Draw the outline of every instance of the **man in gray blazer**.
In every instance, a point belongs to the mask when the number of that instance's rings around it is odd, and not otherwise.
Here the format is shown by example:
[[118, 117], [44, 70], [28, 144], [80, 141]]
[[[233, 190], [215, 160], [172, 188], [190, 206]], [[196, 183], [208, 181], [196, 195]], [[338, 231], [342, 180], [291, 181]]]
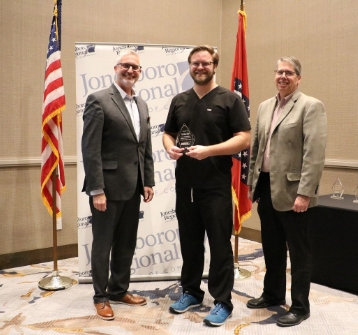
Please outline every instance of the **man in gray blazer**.
[[310, 316], [309, 294], [312, 264], [312, 259], [308, 237], [308, 228], [312, 221], [312, 212], [317, 204], [319, 182], [324, 168], [327, 123], [325, 110], [321, 101], [301, 93], [298, 89], [301, 78], [301, 64], [293, 57], [282, 57], [277, 61], [275, 81], [278, 92], [276, 96], [261, 103], [258, 110], [257, 123], [252, 149], [248, 181], [251, 199], [258, 202], [258, 212], [261, 223], [262, 243], [266, 266], [263, 291], [262, 295], [247, 302], [248, 308], [264, 308], [269, 306], [285, 304], [287, 249], [288, 245], [291, 265], [291, 294], [292, 304], [288, 312], [277, 320], [278, 326], [295, 326]]
[[[147, 104], [133, 92], [133, 86], [140, 76], [141, 71], [140, 60], [137, 53], [131, 51], [121, 55], [114, 67], [116, 75], [115, 83], [108, 88], [92, 94], [88, 96], [83, 116], [84, 125], [82, 140], [82, 149], [85, 178], [83, 189], [88, 195], [92, 214], [92, 230], [93, 238], [91, 260], [93, 285], [95, 293], [93, 298], [97, 315], [104, 320], [111, 320], [115, 318], [109, 302], [131, 305], [146, 305], [146, 299], [128, 293], [130, 277], [130, 268], [136, 244], [141, 194], [147, 203], [153, 199], [154, 173], [151, 139], [150, 119]], [[109, 265], [109, 255], [111, 260]]]

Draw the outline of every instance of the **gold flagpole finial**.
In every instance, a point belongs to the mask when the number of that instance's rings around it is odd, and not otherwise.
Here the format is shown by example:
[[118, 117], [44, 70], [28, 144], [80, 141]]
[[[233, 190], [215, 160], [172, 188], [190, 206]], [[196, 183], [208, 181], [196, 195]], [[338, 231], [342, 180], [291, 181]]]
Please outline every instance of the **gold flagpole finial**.
[[56, 35], [57, 41], [59, 37], [58, 32], [58, 13], [57, 0], [54, 0], [54, 12], [53, 14], [55, 18], [56, 30]]
[[245, 7], [244, 0], [241, 0], [241, 4], [240, 9], [238, 12], [239, 13], [242, 15], [243, 19], [244, 32], [245, 30], [246, 32], [247, 20], [247, 19], [245, 11]]

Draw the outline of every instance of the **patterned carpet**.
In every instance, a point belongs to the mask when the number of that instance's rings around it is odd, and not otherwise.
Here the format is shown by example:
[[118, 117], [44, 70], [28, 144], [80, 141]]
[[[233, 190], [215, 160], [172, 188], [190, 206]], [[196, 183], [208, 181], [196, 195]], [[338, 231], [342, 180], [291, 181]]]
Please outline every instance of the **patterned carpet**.
[[[95, 316], [92, 301], [93, 290], [91, 284], [78, 284], [77, 279], [78, 266], [76, 258], [57, 261], [60, 275], [71, 278], [75, 284], [66, 290], [54, 291], [45, 291], [38, 288], [39, 280], [52, 275], [53, 266], [52, 262], [11, 269], [0, 270], [0, 334], [5, 335], [25, 334], [30, 335], [88, 334], [93, 335], [121, 334], [132, 335], [167, 335], [200, 334], [210, 335], [293, 334], [327, 335], [358, 334], [358, 296], [312, 283], [310, 298], [311, 304], [311, 317], [298, 326], [287, 328], [279, 328], [274, 321], [285, 312], [284, 307], [275, 307], [258, 310], [247, 309], [245, 304], [249, 298], [260, 296], [262, 289], [262, 283], [265, 270], [261, 244], [239, 238], [240, 268], [252, 272], [249, 278], [236, 280], [233, 295], [234, 310], [232, 318], [222, 327], [213, 328], [203, 325], [203, 319], [213, 306], [213, 298], [207, 293], [201, 306], [180, 315], [173, 315], [168, 312], [169, 305], [181, 295], [178, 281], [134, 282], [130, 285], [131, 292], [147, 297], [148, 305], [139, 307], [129, 307], [121, 305], [114, 305], [115, 321], [103, 321]], [[290, 304], [290, 274], [287, 270], [287, 303]], [[206, 280], [202, 280], [202, 288], [207, 292]]]

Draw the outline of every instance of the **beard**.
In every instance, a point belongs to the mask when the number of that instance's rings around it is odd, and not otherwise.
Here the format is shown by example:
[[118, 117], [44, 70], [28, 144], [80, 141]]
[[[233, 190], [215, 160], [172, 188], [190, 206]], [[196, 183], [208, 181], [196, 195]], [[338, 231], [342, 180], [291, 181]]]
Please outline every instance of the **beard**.
[[[210, 82], [213, 79], [215, 72], [207, 72], [205, 73], [198, 73], [200, 74], [200, 78], [196, 76], [196, 74], [195, 73], [191, 73], [191, 76], [194, 81], [197, 85], [203, 86]], [[204, 74], [205, 76], [202, 75]]]
[[116, 77], [116, 81], [119, 86], [123, 86], [128, 88], [132, 88], [138, 79], [138, 76], [137, 78], [130, 76], [124, 76], [123, 74], [117, 73]]

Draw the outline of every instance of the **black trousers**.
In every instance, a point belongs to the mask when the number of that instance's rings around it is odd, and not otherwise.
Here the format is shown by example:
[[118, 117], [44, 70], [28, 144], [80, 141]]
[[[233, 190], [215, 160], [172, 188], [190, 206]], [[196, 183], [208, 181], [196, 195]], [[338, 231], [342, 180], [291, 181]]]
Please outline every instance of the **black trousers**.
[[261, 231], [263, 251], [266, 265], [266, 272], [264, 280], [264, 287], [263, 296], [268, 299], [273, 300], [285, 300], [286, 286], [287, 246], [288, 246], [291, 265], [291, 295], [292, 303], [290, 312], [300, 315], [310, 313], [309, 295], [312, 267], [312, 258], [307, 227], [311, 224], [313, 207], [304, 212], [297, 213], [292, 210], [280, 212], [274, 209], [271, 200], [270, 182], [269, 173], [261, 173], [258, 184], [259, 192], [258, 212], [261, 222]]
[[139, 218], [140, 200], [140, 190], [139, 184], [132, 198], [126, 201], [107, 201], [107, 207], [106, 211], [99, 211], [93, 207], [93, 198], [90, 196], [90, 205], [92, 213], [92, 231], [93, 237], [91, 257], [92, 275], [93, 285], [95, 293], [93, 298], [95, 303], [97, 303], [108, 300], [110, 296], [122, 297], [126, 294], [129, 287], [130, 277], [130, 269], [136, 245]]
[[176, 212], [178, 220], [181, 249], [183, 260], [183, 265], [181, 273], [181, 281], [183, 292], [187, 292], [194, 296], [201, 302], [204, 296], [204, 291], [200, 288], [204, 266], [205, 256], [204, 244], [205, 232], [206, 231], [210, 248], [210, 266], [208, 280], [208, 289], [210, 293], [215, 300], [215, 304], [219, 302], [224, 304], [231, 310], [233, 309], [231, 292], [233, 288], [234, 280], [233, 254], [231, 242], [231, 238], [233, 223], [231, 188], [215, 189], [208, 190], [198, 189], [183, 188], [176, 186]]

